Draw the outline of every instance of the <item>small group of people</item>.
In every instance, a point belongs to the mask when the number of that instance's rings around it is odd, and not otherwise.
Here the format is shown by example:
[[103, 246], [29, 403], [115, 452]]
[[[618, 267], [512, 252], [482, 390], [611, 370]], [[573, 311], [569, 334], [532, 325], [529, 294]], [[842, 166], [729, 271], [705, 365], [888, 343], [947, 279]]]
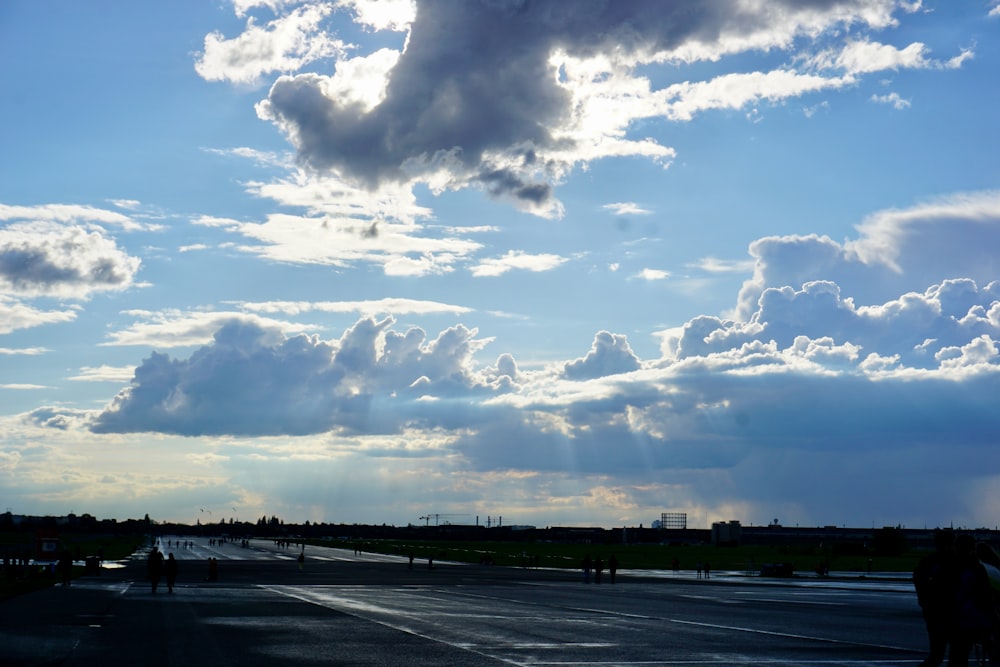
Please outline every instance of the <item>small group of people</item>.
[[165, 559], [162, 553], [157, 546], [153, 546], [147, 559], [147, 577], [151, 585], [151, 591], [154, 595], [157, 591], [161, 578], [165, 577], [168, 589], [168, 593], [172, 594], [178, 571], [178, 563], [171, 551]]
[[192, 548], [195, 542], [188, 540], [183, 540], [185, 541], [177, 540], [176, 541], [168, 540], [167, 543], [168, 548], [172, 547], [183, 548]]
[[[592, 568], [594, 573], [594, 582], [599, 585], [602, 582], [603, 574], [605, 567], [605, 563], [599, 556], [592, 560], [589, 553], [584, 558], [581, 565], [584, 583], [590, 583]], [[619, 565], [616, 557], [612, 554], [608, 560], [607, 567], [610, 578], [610, 583], [614, 584], [616, 580], [616, 575]]]
[[948, 667], [965, 667], [974, 646], [978, 643], [994, 665], [1000, 658], [997, 641], [1000, 636], [1000, 593], [993, 587], [987, 567], [1000, 568], [1000, 557], [986, 544], [977, 544], [974, 536], [941, 529], [934, 532], [935, 551], [921, 560], [913, 574], [913, 580], [928, 635], [929, 654], [919, 667], [936, 667], [942, 664], [947, 653]]

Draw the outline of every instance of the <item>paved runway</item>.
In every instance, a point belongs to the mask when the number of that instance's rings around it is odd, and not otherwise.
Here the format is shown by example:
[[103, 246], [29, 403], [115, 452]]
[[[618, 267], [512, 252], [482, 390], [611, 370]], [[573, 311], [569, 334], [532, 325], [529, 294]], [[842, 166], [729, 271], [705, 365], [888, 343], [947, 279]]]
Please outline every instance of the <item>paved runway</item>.
[[[802, 666], [917, 665], [926, 642], [913, 593], [904, 585], [871, 581], [817, 586], [723, 576], [704, 581], [621, 572], [618, 584], [584, 584], [575, 572], [436, 563], [432, 570], [419, 560], [411, 571], [405, 558], [307, 546], [302, 571], [297, 564], [298, 547], [282, 549], [267, 541], [214, 546], [199, 538], [193, 546], [163, 546], [181, 561], [177, 592], [151, 594], [140, 560], [130, 566], [0, 604], [0, 665], [141, 665], [148, 666], [359, 665], [467, 666], [740, 665]], [[219, 581], [204, 581], [208, 556], [219, 558]]]

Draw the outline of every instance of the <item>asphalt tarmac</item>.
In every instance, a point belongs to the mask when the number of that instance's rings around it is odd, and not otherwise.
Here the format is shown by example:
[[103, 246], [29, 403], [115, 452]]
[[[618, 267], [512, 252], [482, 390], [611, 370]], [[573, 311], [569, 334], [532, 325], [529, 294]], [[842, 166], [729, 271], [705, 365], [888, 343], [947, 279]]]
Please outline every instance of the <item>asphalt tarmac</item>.
[[[176, 554], [180, 571], [174, 593], [151, 592], [142, 555], [121, 567], [0, 603], [0, 665], [37, 666], [253, 667], [258, 665], [449, 666], [747, 665], [798, 666], [917, 665], [924, 655], [925, 639], [918, 606], [906, 580], [771, 580], [734, 573], [714, 573], [710, 581], [688, 575], [621, 571], [616, 583], [585, 584], [578, 572], [467, 565], [416, 561], [411, 570], [406, 558], [307, 546], [302, 568], [297, 561], [298, 548], [283, 549], [268, 541], [214, 546], [200, 538], [190, 545], [165, 538], [163, 550]], [[208, 557], [218, 558], [218, 580], [208, 582]]]

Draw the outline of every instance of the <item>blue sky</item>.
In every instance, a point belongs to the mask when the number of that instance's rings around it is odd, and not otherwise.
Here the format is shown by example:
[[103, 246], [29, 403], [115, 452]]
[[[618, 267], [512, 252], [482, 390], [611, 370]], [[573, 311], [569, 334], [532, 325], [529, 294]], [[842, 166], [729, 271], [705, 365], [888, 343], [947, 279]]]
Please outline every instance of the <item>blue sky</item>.
[[747, 523], [995, 526], [1000, 495], [1000, 134], [997, 130], [1000, 12], [997, 2], [846, 1], [733, 3], [727, 2], [404, 2], [255, 0], [122, 3], [16, 0], [0, 4], [0, 475], [5, 509], [24, 514], [80, 513], [186, 521], [278, 515], [288, 521], [417, 523], [427, 513], [536, 525], [648, 525], [664, 511], [686, 511], [693, 527], [733, 518]]

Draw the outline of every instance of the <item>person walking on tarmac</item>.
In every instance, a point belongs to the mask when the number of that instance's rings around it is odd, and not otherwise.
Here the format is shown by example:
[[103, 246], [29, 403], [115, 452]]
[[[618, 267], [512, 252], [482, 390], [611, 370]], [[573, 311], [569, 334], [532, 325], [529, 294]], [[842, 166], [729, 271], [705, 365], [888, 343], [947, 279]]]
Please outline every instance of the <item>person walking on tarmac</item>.
[[151, 585], [151, 592], [155, 595], [163, 572], [163, 554], [159, 550], [157, 546], [153, 546], [147, 560], [147, 575]]
[[166, 581], [168, 588], [168, 593], [172, 594], [178, 571], [178, 563], [172, 552], [169, 554], [164, 566]]
[[73, 560], [69, 549], [62, 549], [58, 563], [58, 569], [62, 579], [62, 584], [67, 587], [71, 585]]

